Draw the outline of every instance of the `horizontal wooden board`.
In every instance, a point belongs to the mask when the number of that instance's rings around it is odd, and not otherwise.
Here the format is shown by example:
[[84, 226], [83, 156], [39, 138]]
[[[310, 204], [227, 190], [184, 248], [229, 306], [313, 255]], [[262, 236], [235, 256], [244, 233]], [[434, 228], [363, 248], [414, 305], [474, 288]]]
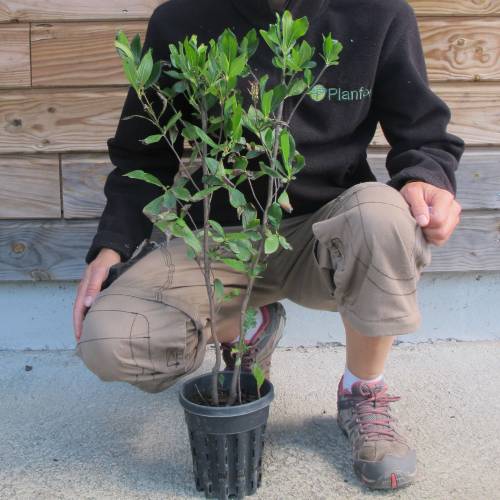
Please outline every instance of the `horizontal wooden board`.
[[[0, 154], [12, 153], [107, 151], [106, 140], [114, 135], [126, 94], [126, 88], [97, 88], [93, 89], [61, 89], [56, 91], [49, 89], [7, 90], [0, 92], [0, 123], [4, 124], [0, 133]], [[435, 83], [432, 88], [448, 104], [452, 111], [452, 120], [449, 127], [449, 131], [456, 134], [471, 145], [500, 145], [500, 84], [483, 82], [479, 84], [462, 82], [461, 84]], [[379, 126], [372, 145], [388, 145]]]
[[95, 154], [84, 154], [62, 155], [61, 162], [61, 167], [63, 187], [63, 209], [64, 217], [69, 219], [74, 218], [84, 218], [99, 217], [105, 205], [105, 198], [103, 190], [106, 177], [113, 168], [113, 166], [107, 154], [93, 153]]
[[[25, 21], [58, 21], [65, 20], [146, 19], [150, 16], [155, 7], [164, 1], [156, 0], [135, 0], [124, 3], [118, 0], [108, 0], [104, 2], [96, 0], [73, 0], [69, 3], [62, 0], [54, 0], [42, 3], [36, 0], [0, 0], [0, 22]], [[408, 0], [419, 15], [485, 15], [500, 14], [500, 0]]]
[[444, 17], [442, 18], [427, 18], [419, 19], [419, 26], [428, 72], [429, 80], [434, 81], [461, 80], [500, 80], [500, 17], [484, 18], [458, 18]]
[[46, 21], [77, 20], [100, 20], [111, 19], [124, 20], [149, 18], [155, 7], [164, 2], [164, 0], [133, 0], [126, 2], [119, 0], [73, 0], [69, 1], [61, 0], [51, 0], [43, 3], [37, 0], [0, 0], [0, 22], [19, 21]]
[[[126, 83], [120, 59], [117, 55], [113, 45], [115, 33], [118, 29], [123, 29], [129, 38], [139, 33], [143, 41], [147, 22], [81, 22], [79, 23], [40, 23], [32, 25], [32, 76], [33, 86], [58, 86], [113, 85]], [[479, 20], [475, 18], [456, 19], [448, 18], [425, 18], [418, 20], [426, 58], [429, 80], [434, 81], [465, 80], [500, 80], [500, 18], [487, 18]]]
[[[500, 150], [476, 149], [472, 148], [465, 151], [456, 172], [457, 182], [457, 200], [461, 205], [463, 209], [500, 209]], [[379, 151], [375, 149], [368, 156], [368, 161], [378, 180], [386, 182], [389, 178], [385, 164], [387, 151]]]
[[113, 85], [126, 83], [121, 62], [114, 46], [115, 33], [119, 29], [123, 30], [130, 39], [138, 32], [144, 42], [146, 22], [131, 22], [123, 23], [99, 22], [93, 23], [84, 22], [80, 23], [53, 23], [33, 24], [31, 33], [32, 49], [32, 70], [33, 86], [68, 86]]
[[485, 214], [474, 215], [463, 213], [459, 225], [445, 246], [433, 248], [431, 264], [426, 271], [471, 271], [500, 270], [500, 211], [493, 211]]
[[[459, 136], [469, 145], [500, 145], [500, 84], [489, 82], [470, 83], [458, 82], [456, 83], [434, 83], [431, 88], [449, 107], [451, 111], [451, 119], [448, 131]], [[372, 145], [388, 145], [379, 124]]]
[[0, 25], [0, 87], [25, 87], [30, 86], [31, 82], [30, 71], [30, 34], [29, 25], [26, 24], [22, 25], [13, 24], [11, 25]]
[[63, 90], [53, 91], [49, 89], [0, 91], [0, 122], [2, 126], [0, 133], [0, 153], [23, 152], [29, 153], [40, 152], [89, 151], [97, 150], [106, 151], [106, 138], [114, 135], [126, 93], [126, 88], [110, 89], [93, 89]]
[[[95, 220], [87, 221], [52, 221], [38, 222], [30, 221], [22, 222], [0, 221], [0, 280], [47, 280], [80, 279], [85, 266], [84, 258], [95, 232], [97, 224]], [[464, 215], [459, 227], [445, 247], [433, 247], [432, 264], [424, 271], [475, 271], [500, 270], [500, 212], [481, 215]]]
[[417, 14], [430, 16], [435, 15], [450, 15], [454, 16], [469, 15], [475, 15], [480, 16], [498, 14], [500, 13], [500, 0], [408, 0]]
[[60, 195], [59, 164], [58, 155], [52, 155], [34, 156], [30, 155], [12, 156], [0, 156], [0, 218], [48, 218], [61, 216]]
[[91, 221], [74, 224], [64, 221], [26, 221], [22, 222], [0, 221], [0, 281], [11, 280], [50, 280], [77, 279], [81, 277], [85, 265], [83, 260], [86, 252], [91, 242], [97, 226], [95, 221]]
[[[68, 219], [77, 218], [91, 218], [100, 216], [105, 204], [105, 197], [103, 191], [105, 179], [113, 167], [107, 154], [101, 153], [89, 154], [63, 154], [61, 160], [63, 190], [63, 209], [64, 217]], [[464, 152], [457, 174], [458, 191], [457, 199], [464, 209], [500, 209], [500, 150], [478, 149]], [[377, 148], [369, 148], [368, 157], [369, 162], [378, 180], [385, 182], [389, 179], [385, 165], [387, 149]]]

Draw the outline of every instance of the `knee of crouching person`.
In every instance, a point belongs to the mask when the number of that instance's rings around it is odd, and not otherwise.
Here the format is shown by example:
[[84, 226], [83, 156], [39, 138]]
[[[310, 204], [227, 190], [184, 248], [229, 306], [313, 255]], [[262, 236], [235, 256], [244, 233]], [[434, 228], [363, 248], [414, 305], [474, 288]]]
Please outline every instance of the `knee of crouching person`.
[[86, 367], [96, 375], [101, 381], [118, 381], [123, 380], [126, 367], [124, 360], [122, 340], [117, 338], [107, 337], [103, 330], [102, 332], [103, 324], [98, 336], [95, 335], [95, 329], [90, 336], [88, 330], [93, 329], [100, 325], [96, 325], [92, 317], [87, 316], [83, 324], [82, 340], [76, 346], [75, 354], [81, 358]]

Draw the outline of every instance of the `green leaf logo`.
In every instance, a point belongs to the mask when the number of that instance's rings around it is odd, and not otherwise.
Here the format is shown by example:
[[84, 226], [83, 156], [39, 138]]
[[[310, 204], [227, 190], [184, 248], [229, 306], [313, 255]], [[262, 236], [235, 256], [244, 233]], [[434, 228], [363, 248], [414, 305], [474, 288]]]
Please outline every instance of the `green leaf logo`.
[[318, 84], [311, 88], [311, 89], [308, 93], [311, 98], [315, 101], [322, 101], [326, 96], [327, 90], [323, 85], [319, 84]]

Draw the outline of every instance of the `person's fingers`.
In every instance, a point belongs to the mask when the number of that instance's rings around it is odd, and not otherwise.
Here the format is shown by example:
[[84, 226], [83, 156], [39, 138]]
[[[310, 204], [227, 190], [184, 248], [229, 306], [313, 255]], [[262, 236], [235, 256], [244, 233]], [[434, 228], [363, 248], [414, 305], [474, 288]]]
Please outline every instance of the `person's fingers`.
[[431, 227], [431, 225], [424, 229], [426, 238], [429, 242], [439, 246], [443, 245], [448, 240], [458, 224], [460, 220], [461, 207], [458, 203], [452, 205], [447, 219], [440, 225], [436, 227]]
[[422, 183], [418, 182], [411, 182], [404, 186], [404, 191], [403, 193], [406, 200], [410, 207], [411, 211], [417, 222], [420, 226], [425, 227], [429, 223], [430, 217], [429, 208], [426, 202], [424, 189]]
[[74, 330], [77, 342], [81, 337], [83, 322], [85, 315], [97, 295], [101, 289], [103, 281], [106, 279], [109, 271], [109, 267], [93, 264], [87, 268], [85, 275], [80, 284], [78, 290], [77, 297], [75, 301], [73, 314]]
[[104, 266], [100, 265], [91, 266], [91, 268], [89, 279], [84, 296], [83, 302], [86, 308], [90, 307], [98, 293], [100, 292], [102, 284], [106, 278], [109, 271], [109, 267]]
[[74, 304], [73, 311], [73, 324], [75, 337], [78, 342], [80, 338], [82, 330], [82, 326], [84, 315], [85, 310], [84, 301], [84, 297], [86, 292], [88, 281], [89, 271], [90, 267], [87, 267], [86, 271], [78, 287], [77, 292], [77, 296]]
[[429, 228], [437, 228], [445, 224], [450, 217], [454, 220], [454, 214], [452, 210], [452, 206], [454, 203], [454, 196], [449, 192], [442, 189], [435, 189], [430, 194], [429, 202], [432, 208], [430, 215]]

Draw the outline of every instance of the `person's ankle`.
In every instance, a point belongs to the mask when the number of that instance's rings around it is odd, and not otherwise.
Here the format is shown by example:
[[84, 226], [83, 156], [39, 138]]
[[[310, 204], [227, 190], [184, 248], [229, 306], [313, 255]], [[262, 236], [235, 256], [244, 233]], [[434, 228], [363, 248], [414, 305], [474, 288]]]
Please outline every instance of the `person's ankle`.
[[384, 377], [384, 373], [374, 376], [364, 377], [362, 378], [354, 374], [346, 365], [344, 373], [342, 379], [342, 390], [344, 391], [351, 392], [352, 387], [355, 383], [360, 382], [370, 384], [374, 384], [383, 381]]

